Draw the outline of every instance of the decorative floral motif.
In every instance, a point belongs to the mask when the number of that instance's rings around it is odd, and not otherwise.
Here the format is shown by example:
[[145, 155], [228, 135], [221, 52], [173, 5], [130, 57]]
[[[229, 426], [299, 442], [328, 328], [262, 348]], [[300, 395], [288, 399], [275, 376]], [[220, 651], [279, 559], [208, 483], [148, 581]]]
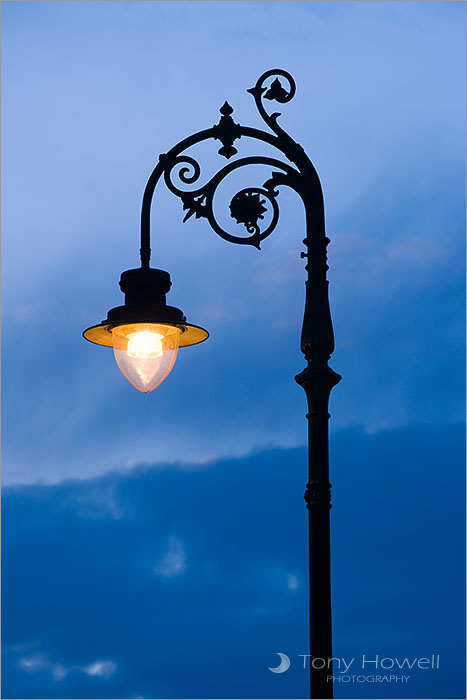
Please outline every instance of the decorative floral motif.
[[268, 210], [263, 205], [266, 200], [260, 198], [260, 194], [250, 189], [245, 189], [235, 195], [230, 204], [230, 209], [232, 218], [236, 219], [237, 223], [244, 223], [246, 230], [250, 233], [259, 233], [259, 228], [257, 224], [258, 219], [264, 219], [264, 213]]
[[264, 96], [265, 99], [274, 100], [280, 103], [286, 103], [289, 99], [290, 94], [284, 89], [279, 79], [275, 78], [270, 87], [265, 93]]

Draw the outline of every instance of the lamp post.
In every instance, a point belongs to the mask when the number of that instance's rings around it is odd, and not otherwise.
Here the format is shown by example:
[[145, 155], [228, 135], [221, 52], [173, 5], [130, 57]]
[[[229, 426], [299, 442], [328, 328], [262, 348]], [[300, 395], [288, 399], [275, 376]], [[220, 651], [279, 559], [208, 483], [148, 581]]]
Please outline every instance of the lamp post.
[[[271, 132], [236, 124], [232, 117], [233, 109], [226, 101], [221, 108], [219, 124], [187, 137], [161, 156], [148, 181], [143, 196], [141, 220], [141, 267], [121, 273], [120, 286], [125, 295], [124, 305], [111, 309], [103, 322], [85, 330], [83, 336], [95, 344], [113, 347], [117, 363], [125, 376], [139, 391], [149, 392], [161, 383], [172, 369], [179, 348], [199, 343], [207, 339], [208, 331], [188, 323], [182, 311], [166, 304], [166, 295], [171, 285], [169, 273], [150, 267], [150, 209], [155, 187], [162, 178], [170, 191], [181, 199], [186, 220], [192, 216], [206, 218], [214, 231], [222, 238], [232, 243], [252, 245], [259, 249], [261, 243], [276, 227], [279, 216], [277, 200], [280, 186], [289, 186], [301, 197], [306, 213], [305, 251], [301, 252], [307, 274], [304, 317], [301, 339], [301, 348], [308, 365], [294, 380], [305, 389], [308, 405], [308, 479], [305, 495], [309, 516], [309, 611], [311, 698], [332, 698], [332, 653], [329, 514], [330, 502], [328, 429], [328, 402], [331, 389], [342, 378], [327, 365], [335, 346], [328, 297], [326, 248], [329, 241], [325, 234], [323, 197], [319, 178], [313, 165], [304, 151], [278, 124], [279, 113], [268, 114], [263, 101], [268, 100], [283, 104], [288, 103], [295, 95], [295, 84], [291, 74], [279, 68], [264, 73], [250, 90], [259, 113]], [[229, 233], [217, 221], [213, 206], [214, 195], [219, 185], [231, 173], [247, 165], [263, 165], [271, 168], [271, 177], [260, 187], [248, 187], [237, 192], [230, 202], [230, 216], [244, 226], [248, 235], [240, 236]], [[229, 161], [207, 182], [197, 187], [201, 171], [198, 161], [184, 152], [194, 145], [210, 139], [221, 141], [218, 154]], [[266, 156], [243, 157], [230, 160], [238, 151], [234, 144], [239, 138], [251, 138], [276, 148], [289, 162]], [[195, 185], [195, 189], [184, 189], [185, 185]]]

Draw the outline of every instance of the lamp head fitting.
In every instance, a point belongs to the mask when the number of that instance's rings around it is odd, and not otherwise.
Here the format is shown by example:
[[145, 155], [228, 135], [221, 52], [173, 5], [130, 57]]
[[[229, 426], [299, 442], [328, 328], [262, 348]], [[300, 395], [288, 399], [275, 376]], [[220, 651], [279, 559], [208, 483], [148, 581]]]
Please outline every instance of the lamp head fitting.
[[197, 344], [207, 339], [209, 333], [204, 329], [186, 322], [186, 317], [180, 309], [166, 305], [166, 295], [171, 286], [170, 276], [168, 272], [152, 268], [137, 268], [125, 271], [120, 275], [120, 287], [125, 296], [123, 305], [110, 309], [107, 314], [107, 318], [99, 324], [90, 327], [83, 332], [84, 338], [96, 344], [110, 347], [114, 345], [112, 333], [113, 329], [119, 326], [142, 324], [161, 324], [165, 326], [174, 326], [180, 330], [179, 347]]

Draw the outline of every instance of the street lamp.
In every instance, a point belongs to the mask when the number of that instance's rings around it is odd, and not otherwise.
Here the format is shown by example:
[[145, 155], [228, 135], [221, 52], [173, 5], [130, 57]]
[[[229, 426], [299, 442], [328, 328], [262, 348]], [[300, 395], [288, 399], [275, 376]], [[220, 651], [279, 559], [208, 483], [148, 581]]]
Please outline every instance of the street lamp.
[[98, 345], [113, 347], [116, 361], [123, 374], [134, 387], [145, 394], [152, 391], [168, 376], [175, 362], [179, 347], [194, 345], [208, 338], [208, 332], [201, 327], [186, 323], [186, 318], [181, 310], [167, 305], [165, 297], [171, 286], [170, 276], [167, 272], [149, 267], [149, 262], [139, 268], [125, 271], [121, 274], [120, 286], [125, 296], [125, 304], [108, 311], [107, 317], [102, 323], [86, 329], [83, 334], [86, 339]]
[[[313, 165], [304, 151], [277, 123], [280, 113], [267, 114], [263, 99], [287, 104], [295, 95], [295, 82], [289, 73], [280, 69], [266, 71], [248, 92], [253, 95], [259, 114], [273, 133], [236, 124], [232, 117], [233, 109], [226, 101], [220, 110], [221, 117], [217, 125], [187, 137], [161, 156], [148, 181], [143, 196], [141, 220], [141, 268], [122, 272], [120, 286], [125, 295], [124, 305], [111, 309], [103, 322], [84, 331], [83, 336], [93, 343], [113, 347], [117, 363], [124, 375], [139, 391], [149, 392], [159, 385], [172, 369], [179, 348], [207, 340], [208, 332], [199, 326], [188, 324], [182, 310], [166, 305], [166, 295], [171, 285], [169, 273], [150, 267], [150, 209], [155, 188], [162, 176], [169, 190], [181, 199], [185, 212], [184, 222], [190, 217], [205, 218], [220, 237], [232, 243], [252, 245], [259, 249], [261, 243], [276, 227], [279, 216], [277, 200], [280, 186], [288, 186], [302, 198], [306, 216], [305, 252], [301, 252], [307, 273], [304, 317], [301, 339], [301, 348], [308, 366], [294, 378], [305, 390], [308, 403], [308, 449], [309, 472], [305, 495], [309, 516], [309, 544], [310, 648], [311, 698], [332, 698], [332, 653], [329, 514], [330, 500], [328, 429], [328, 402], [331, 389], [342, 378], [327, 365], [335, 346], [328, 297], [326, 248], [329, 241], [325, 234], [323, 197], [319, 178]], [[190, 190], [182, 187], [198, 184], [201, 173], [199, 163], [184, 151], [201, 142], [211, 139], [219, 140], [223, 146], [217, 152], [228, 160], [239, 152], [233, 144], [242, 137], [256, 139], [274, 147], [284, 155], [289, 162], [266, 156], [236, 158], [220, 169], [207, 183]], [[213, 198], [220, 183], [235, 170], [250, 165], [263, 165], [272, 168], [271, 177], [260, 187], [248, 187], [237, 192], [230, 202], [230, 215], [239, 224], [243, 224], [248, 235], [240, 236], [229, 233], [217, 222], [213, 207]]]

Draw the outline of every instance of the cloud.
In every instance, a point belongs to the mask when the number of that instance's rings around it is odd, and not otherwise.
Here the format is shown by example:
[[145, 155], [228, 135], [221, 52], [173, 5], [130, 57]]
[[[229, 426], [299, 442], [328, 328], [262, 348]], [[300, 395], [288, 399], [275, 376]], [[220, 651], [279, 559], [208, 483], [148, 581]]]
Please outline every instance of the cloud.
[[54, 664], [51, 668], [51, 672], [55, 681], [61, 681], [65, 679], [70, 669], [66, 669], [63, 665], [59, 664]]
[[19, 658], [18, 665], [25, 670], [34, 672], [47, 666], [48, 662], [43, 654], [36, 654], [33, 656]]
[[[21, 657], [17, 660], [17, 666], [28, 673], [36, 673], [45, 669], [53, 677], [54, 681], [59, 682], [64, 681], [70, 672], [75, 671], [93, 677], [97, 677], [108, 678], [114, 674], [116, 670], [116, 664], [111, 661], [96, 661], [84, 666], [74, 664], [66, 667], [65, 665], [52, 661], [46, 654], [41, 652], [31, 656]], [[13, 646], [12, 650], [17, 652], [17, 648]]]
[[287, 585], [289, 589], [293, 591], [298, 589], [299, 585], [297, 577], [293, 574], [288, 573], [287, 578]]
[[81, 670], [85, 673], [90, 676], [109, 677], [115, 672], [116, 668], [116, 664], [111, 661], [96, 661], [89, 665], [81, 668]]
[[184, 571], [186, 567], [186, 560], [184, 547], [180, 541], [174, 537], [169, 537], [169, 551], [164, 556], [156, 567], [154, 567], [154, 572], [156, 575], [170, 578], [176, 576]]

